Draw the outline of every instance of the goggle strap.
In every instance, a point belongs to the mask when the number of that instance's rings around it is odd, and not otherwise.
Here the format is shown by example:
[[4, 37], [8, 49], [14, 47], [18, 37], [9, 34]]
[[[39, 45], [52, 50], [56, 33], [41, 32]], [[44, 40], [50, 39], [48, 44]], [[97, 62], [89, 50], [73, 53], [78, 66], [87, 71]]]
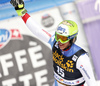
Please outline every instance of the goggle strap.
[[71, 39], [75, 37], [78, 33], [75, 34], [70, 36], [69, 35], [68, 39]]

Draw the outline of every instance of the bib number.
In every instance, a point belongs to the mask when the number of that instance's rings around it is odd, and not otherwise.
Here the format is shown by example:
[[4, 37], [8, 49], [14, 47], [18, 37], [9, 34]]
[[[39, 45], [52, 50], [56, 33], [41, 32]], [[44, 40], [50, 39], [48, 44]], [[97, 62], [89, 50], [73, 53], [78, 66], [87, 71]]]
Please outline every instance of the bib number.
[[58, 66], [57, 67], [57, 73], [63, 77], [64, 77], [64, 70]]

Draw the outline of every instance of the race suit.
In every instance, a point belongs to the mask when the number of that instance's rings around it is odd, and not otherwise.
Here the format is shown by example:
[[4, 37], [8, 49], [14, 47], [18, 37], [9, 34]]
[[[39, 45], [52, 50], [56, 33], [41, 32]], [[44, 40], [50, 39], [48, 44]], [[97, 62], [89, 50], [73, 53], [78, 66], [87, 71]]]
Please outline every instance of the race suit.
[[56, 35], [51, 35], [46, 31], [41, 28], [31, 17], [27, 12], [22, 18], [25, 23], [29, 29], [30, 29], [33, 34], [37, 36], [37, 38], [39, 38], [41, 40], [50, 44], [52, 48], [53, 60], [54, 74], [54, 78], [55, 78], [53, 86], [83, 86], [84, 82], [86, 82], [88, 86], [96, 86], [95, 79], [92, 68], [90, 60], [86, 52], [80, 47], [75, 44], [72, 44], [71, 48], [67, 50], [63, 51], [59, 49], [58, 42], [57, 43], [54, 36]]

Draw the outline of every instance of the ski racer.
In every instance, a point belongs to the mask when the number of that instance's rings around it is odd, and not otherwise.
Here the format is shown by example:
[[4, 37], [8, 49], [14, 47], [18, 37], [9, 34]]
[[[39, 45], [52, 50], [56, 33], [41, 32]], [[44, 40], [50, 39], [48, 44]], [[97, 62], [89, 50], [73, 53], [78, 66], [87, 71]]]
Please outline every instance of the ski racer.
[[85, 81], [86, 82], [88, 86], [96, 86], [96, 82], [93, 71], [90, 60], [88, 56], [86, 51], [77, 45], [75, 43], [77, 36], [78, 32], [78, 28], [76, 23], [74, 21], [70, 20], [65, 20], [60, 23], [57, 28], [54, 35], [49, 34], [49, 33], [40, 27], [32, 18], [27, 12], [28, 11], [24, 8], [24, 4], [23, 0], [11, 0], [10, 2], [14, 7], [19, 17], [20, 16], [21, 16], [26, 25], [31, 31], [34, 35], [36, 35], [39, 39], [49, 43], [51, 45], [52, 49], [53, 59], [54, 77], [54, 81], [53, 86], [84, 86]]

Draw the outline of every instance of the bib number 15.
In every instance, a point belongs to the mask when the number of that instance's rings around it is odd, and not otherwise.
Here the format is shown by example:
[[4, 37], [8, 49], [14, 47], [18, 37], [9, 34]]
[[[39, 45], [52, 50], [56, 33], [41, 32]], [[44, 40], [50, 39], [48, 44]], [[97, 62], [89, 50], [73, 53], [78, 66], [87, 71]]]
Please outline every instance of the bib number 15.
[[57, 67], [57, 73], [63, 77], [64, 77], [64, 70], [58, 66]]

